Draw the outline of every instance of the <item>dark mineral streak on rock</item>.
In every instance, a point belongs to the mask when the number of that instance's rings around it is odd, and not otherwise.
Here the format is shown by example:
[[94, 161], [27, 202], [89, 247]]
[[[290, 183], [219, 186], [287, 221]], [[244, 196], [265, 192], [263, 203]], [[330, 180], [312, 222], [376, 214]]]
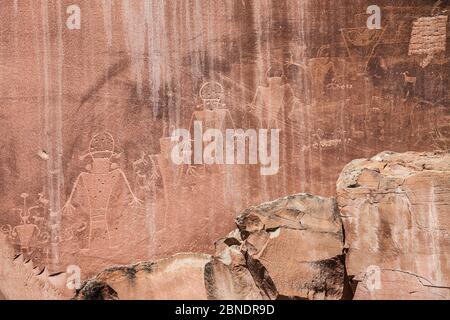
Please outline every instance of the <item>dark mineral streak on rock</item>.
[[105, 283], [94, 280], [90, 280], [83, 285], [82, 289], [78, 290], [75, 297], [72, 299], [77, 300], [118, 300], [118, 296], [116, 292], [109, 286]]

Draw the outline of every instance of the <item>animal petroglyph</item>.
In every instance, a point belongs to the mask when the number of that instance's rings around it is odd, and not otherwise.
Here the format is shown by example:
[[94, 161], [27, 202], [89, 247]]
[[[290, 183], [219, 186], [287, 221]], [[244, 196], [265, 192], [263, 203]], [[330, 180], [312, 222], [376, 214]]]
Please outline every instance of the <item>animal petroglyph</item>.
[[402, 74], [404, 78], [404, 85], [405, 95], [404, 99], [408, 99], [411, 95], [414, 95], [415, 91], [416, 84], [417, 82], [417, 78], [410, 75], [408, 71], [406, 71], [402, 73]]

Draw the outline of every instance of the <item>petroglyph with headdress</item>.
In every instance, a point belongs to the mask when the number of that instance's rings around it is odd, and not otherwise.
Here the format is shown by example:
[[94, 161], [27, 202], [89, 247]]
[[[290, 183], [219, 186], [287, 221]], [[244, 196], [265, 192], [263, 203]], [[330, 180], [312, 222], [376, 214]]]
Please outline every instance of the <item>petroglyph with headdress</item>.
[[[83, 160], [89, 156], [91, 162], [87, 167], [87, 172], [83, 172], [77, 177], [68, 200], [62, 210], [62, 240], [67, 241], [76, 239], [80, 249], [88, 250], [94, 248], [115, 248], [128, 237], [123, 237], [123, 233], [129, 228], [136, 217], [137, 211], [141, 204], [140, 200], [136, 197], [124, 172], [111, 159], [121, 156], [115, 152], [115, 142], [111, 134], [105, 132], [96, 135], [91, 139], [88, 152], [79, 159]], [[129, 229], [130, 233], [136, 232]]]

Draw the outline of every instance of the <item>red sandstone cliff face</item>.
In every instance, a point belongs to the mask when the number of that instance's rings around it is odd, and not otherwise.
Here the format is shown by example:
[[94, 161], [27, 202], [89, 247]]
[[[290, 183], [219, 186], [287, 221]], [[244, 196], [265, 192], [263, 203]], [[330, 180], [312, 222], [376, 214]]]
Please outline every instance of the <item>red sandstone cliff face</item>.
[[345, 167], [337, 183], [338, 201], [346, 235], [347, 257], [347, 273], [363, 283], [357, 287], [355, 299], [388, 299], [392, 298], [413, 299], [449, 299], [450, 289], [449, 266], [450, 252], [449, 221], [449, 210], [448, 199], [450, 195], [450, 181], [448, 177], [450, 166], [449, 153], [435, 153], [423, 154], [409, 153], [401, 154], [386, 152], [369, 159], [354, 160]]
[[[450, 153], [403, 153], [384, 152], [370, 159], [356, 159], [345, 167], [337, 183], [337, 200], [304, 194], [290, 196], [247, 209], [236, 220], [237, 229], [217, 242], [215, 255], [196, 262], [187, 262], [185, 256], [174, 256], [170, 263], [180, 266], [176, 271], [160, 268], [166, 261], [154, 263], [158, 268], [146, 270], [145, 276], [140, 275], [145, 266], [119, 268], [120, 277], [113, 272], [106, 271], [92, 279], [78, 292], [77, 297], [83, 299], [94, 299], [98, 293], [90, 285], [93, 281], [100, 287], [108, 285], [112, 291], [119, 292], [116, 298], [123, 299], [134, 297], [145, 299], [161, 296], [177, 299], [188, 285], [201, 295], [190, 294], [190, 298], [201, 299], [415, 299], [437, 300], [450, 298], [449, 271], [449, 185]], [[173, 277], [155, 286], [154, 282]], [[141, 292], [141, 287], [146, 288], [146, 292]], [[192, 268], [197, 268], [199, 272], [193, 272]]]
[[[449, 66], [446, 46], [448, 30], [446, 5], [434, 6], [434, 1], [377, 1], [382, 10], [382, 29], [369, 31], [366, 26], [368, 1], [321, 0], [207, 1], [76, 1], [81, 10], [81, 30], [68, 30], [66, 9], [73, 1], [60, 0], [26, 2], [11, 0], [0, 3], [4, 17], [1, 22], [0, 89], [0, 225], [15, 253], [39, 267], [47, 266], [50, 273], [65, 272], [69, 266], [80, 266], [82, 279], [88, 279], [110, 265], [163, 258], [179, 252], [214, 252], [213, 242], [233, 229], [237, 211], [291, 194], [306, 192], [325, 197], [335, 196], [335, 184], [341, 170], [350, 161], [390, 149], [397, 152], [447, 149], [450, 137], [448, 107]], [[218, 112], [212, 116], [215, 124], [227, 117], [226, 126], [255, 130], [268, 123], [280, 129], [280, 169], [274, 176], [261, 176], [259, 165], [179, 167], [171, 159], [170, 133], [176, 128], [191, 128], [193, 119], [208, 120], [204, 99], [198, 94], [203, 85], [213, 80], [222, 86]], [[419, 54], [430, 47], [422, 35], [436, 27], [436, 53]], [[16, 227], [29, 237], [20, 239], [13, 231]], [[106, 218], [93, 227], [92, 216]], [[31, 212], [26, 220], [18, 213]], [[433, 17], [441, 17], [435, 25]], [[268, 104], [273, 112], [267, 115]]]

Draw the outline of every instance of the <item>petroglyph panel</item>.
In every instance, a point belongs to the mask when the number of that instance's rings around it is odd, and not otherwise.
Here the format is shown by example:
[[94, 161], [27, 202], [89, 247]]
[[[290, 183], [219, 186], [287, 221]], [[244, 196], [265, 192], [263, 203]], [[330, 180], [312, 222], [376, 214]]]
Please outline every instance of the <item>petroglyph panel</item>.
[[[398, 1], [376, 1], [382, 13], [381, 29], [367, 30], [367, 7], [373, 4], [366, 0], [346, 1], [342, 0], [184, 1], [98, 1], [78, 0], [81, 22], [70, 20], [71, 29], [67, 27], [67, 20], [76, 10], [68, 14], [66, 1], [2, 1], [0, 79], [0, 223], [16, 253], [31, 254], [32, 250], [14, 236], [26, 228], [49, 236], [48, 241], [40, 240], [34, 264], [48, 266], [50, 272], [62, 272], [70, 265], [80, 265], [83, 280], [112, 264], [128, 264], [148, 259], [159, 259], [178, 252], [213, 252], [213, 242], [233, 229], [236, 214], [248, 207], [288, 195], [305, 192], [327, 197], [335, 195], [335, 183], [343, 167], [353, 159], [369, 157], [384, 150], [400, 152], [447, 149], [450, 144], [449, 84], [450, 68], [447, 50], [448, 4], [424, 0]], [[273, 175], [261, 175], [260, 164], [175, 164], [170, 157], [175, 144], [170, 135], [176, 129], [185, 129], [192, 133], [194, 121], [203, 121], [203, 132], [212, 127], [225, 136], [226, 129], [279, 129], [279, 170]], [[24, 224], [16, 208], [22, 208], [20, 194], [27, 192], [27, 208], [39, 205], [39, 220]], [[436, 32], [436, 37], [424, 39], [429, 32]], [[205, 148], [211, 141], [203, 141]]]

